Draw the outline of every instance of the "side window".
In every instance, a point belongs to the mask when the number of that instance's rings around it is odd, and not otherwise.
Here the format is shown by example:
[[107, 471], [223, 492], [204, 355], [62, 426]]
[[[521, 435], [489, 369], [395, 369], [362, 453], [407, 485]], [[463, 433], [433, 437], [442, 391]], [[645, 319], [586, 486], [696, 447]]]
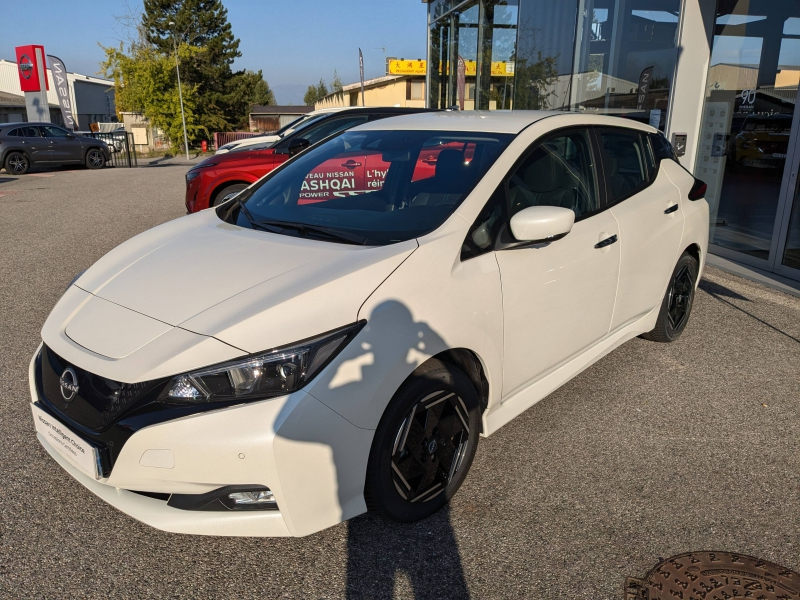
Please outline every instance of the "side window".
[[604, 161], [604, 169], [610, 192], [609, 203], [610, 205], [646, 187], [649, 183], [646, 150], [643, 137], [638, 131], [610, 130], [600, 130], [600, 136]]
[[461, 261], [479, 256], [494, 249], [495, 241], [505, 220], [504, 215], [505, 193], [504, 186], [500, 186], [492, 196], [474, 222], [467, 235], [461, 250]]
[[70, 135], [68, 131], [65, 130], [58, 127], [48, 126], [41, 126], [41, 129], [44, 131], [45, 137], [56, 138], [64, 138]]
[[539, 144], [517, 169], [511, 174], [508, 184], [511, 216], [525, 208], [538, 205], [559, 206], [573, 210], [578, 218], [599, 208], [595, 170], [588, 130], [576, 130], [550, 138]]
[[303, 138], [307, 139], [311, 145], [325, 138], [338, 132], [366, 122], [368, 117], [366, 115], [362, 116], [354, 116], [346, 118], [334, 119], [321, 123], [320, 126], [309, 128], [310, 130], [298, 135]]
[[29, 138], [34, 137], [40, 137], [39, 131], [36, 127], [32, 126], [27, 126], [18, 128], [12, 131], [8, 134], [9, 136], [20, 137], [25, 137]]
[[654, 156], [656, 163], [665, 158], [676, 160], [673, 149], [670, 143], [663, 135], [652, 133], [649, 136]]

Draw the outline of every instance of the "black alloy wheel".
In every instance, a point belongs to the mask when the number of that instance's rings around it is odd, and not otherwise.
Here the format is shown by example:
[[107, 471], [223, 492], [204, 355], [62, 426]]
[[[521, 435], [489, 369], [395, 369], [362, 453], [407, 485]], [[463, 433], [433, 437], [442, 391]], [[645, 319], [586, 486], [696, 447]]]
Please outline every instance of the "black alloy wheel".
[[684, 253], [680, 258], [673, 272], [668, 289], [663, 299], [655, 328], [641, 337], [654, 341], [666, 343], [677, 340], [685, 329], [692, 309], [699, 266], [696, 259], [688, 253]]
[[480, 412], [478, 399], [473, 385], [464, 373], [437, 360], [432, 360], [420, 367], [398, 391], [386, 411], [377, 430], [370, 456], [365, 493], [368, 507], [398, 521], [409, 522], [424, 518], [434, 513], [451, 499], [465, 478], [476, 452], [480, 428]]
[[667, 309], [668, 323], [672, 331], [682, 330], [689, 315], [689, 311], [694, 290], [694, 282], [688, 265], [682, 265], [674, 277], [668, 293]]
[[93, 148], [88, 151], [86, 157], [86, 167], [90, 169], [99, 169], [104, 167], [106, 163], [105, 156], [100, 149]]
[[467, 422], [469, 415], [462, 399], [453, 392], [441, 390], [429, 395], [413, 406], [406, 416], [396, 434], [391, 460], [392, 474], [395, 488], [402, 498], [411, 502], [425, 502], [433, 499], [444, 491], [457, 472], [463, 460], [471, 432]]
[[27, 173], [30, 167], [30, 162], [25, 154], [18, 152], [11, 152], [6, 159], [5, 168], [9, 174], [20, 175]]

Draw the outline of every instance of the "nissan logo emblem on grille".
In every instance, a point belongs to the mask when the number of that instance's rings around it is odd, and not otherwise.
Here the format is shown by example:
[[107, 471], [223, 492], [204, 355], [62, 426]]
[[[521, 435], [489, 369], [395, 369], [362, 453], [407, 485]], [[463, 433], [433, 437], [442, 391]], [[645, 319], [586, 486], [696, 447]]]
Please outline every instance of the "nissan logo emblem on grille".
[[69, 403], [79, 391], [78, 379], [74, 370], [68, 367], [63, 372], [60, 378], [60, 386], [62, 397]]
[[18, 66], [22, 76], [26, 79], [30, 79], [33, 69], [33, 64], [30, 58], [26, 55], [22, 55]]

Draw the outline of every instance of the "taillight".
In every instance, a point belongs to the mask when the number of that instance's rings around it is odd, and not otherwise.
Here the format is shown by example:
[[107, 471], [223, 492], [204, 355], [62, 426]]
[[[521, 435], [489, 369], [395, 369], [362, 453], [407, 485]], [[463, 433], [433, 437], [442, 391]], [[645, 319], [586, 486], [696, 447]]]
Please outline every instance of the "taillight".
[[704, 197], [706, 193], [707, 189], [707, 184], [703, 181], [699, 179], [695, 178], [693, 186], [689, 192], [688, 195], [689, 200], [698, 200]]

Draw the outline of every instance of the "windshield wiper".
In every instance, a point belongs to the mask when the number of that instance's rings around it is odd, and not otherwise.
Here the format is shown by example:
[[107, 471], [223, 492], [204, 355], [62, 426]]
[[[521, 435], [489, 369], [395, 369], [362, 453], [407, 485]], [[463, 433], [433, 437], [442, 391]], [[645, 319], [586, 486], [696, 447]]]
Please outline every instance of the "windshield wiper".
[[360, 245], [364, 245], [369, 241], [368, 238], [345, 232], [335, 229], [322, 226], [276, 220], [259, 220], [261, 221], [250, 222], [255, 226], [274, 228], [279, 230], [293, 230], [307, 237], [309, 233], [319, 235], [345, 243]]
[[252, 215], [247, 208], [244, 201], [237, 196], [235, 199], [236, 203], [239, 205], [241, 213], [245, 216], [248, 221], [253, 229], [261, 229], [264, 231], [275, 232], [273, 229], [262, 226]]

